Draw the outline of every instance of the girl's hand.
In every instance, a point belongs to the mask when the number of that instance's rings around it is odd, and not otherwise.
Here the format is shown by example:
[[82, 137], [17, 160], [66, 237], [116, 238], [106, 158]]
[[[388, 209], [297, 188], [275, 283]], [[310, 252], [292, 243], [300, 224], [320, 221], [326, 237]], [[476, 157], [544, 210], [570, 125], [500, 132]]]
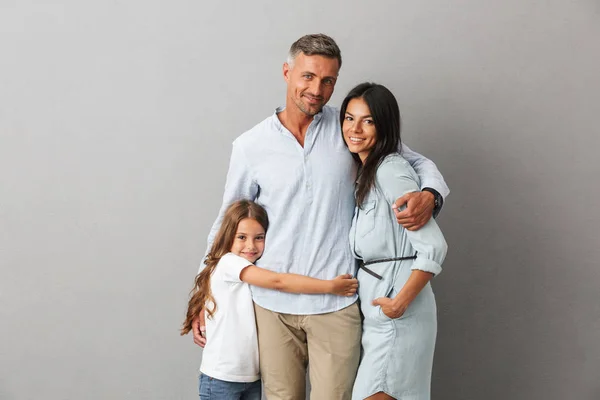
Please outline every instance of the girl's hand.
[[337, 277], [330, 281], [332, 284], [332, 288], [330, 293], [341, 296], [352, 296], [357, 293], [358, 284], [358, 280], [353, 278], [351, 274], [345, 274]]
[[397, 301], [396, 299], [392, 299], [385, 297], [381, 297], [376, 299], [371, 303], [375, 306], [380, 306], [383, 313], [387, 316], [392, 319], [400, 318], [405, 312], [408, 307], [409, 303]]
[[205, 309], [203, 308], [199, 314], [192, 322], [192, 327], [194, 343], [203, 348], [205, 347], [206, 343], [206, 338]]

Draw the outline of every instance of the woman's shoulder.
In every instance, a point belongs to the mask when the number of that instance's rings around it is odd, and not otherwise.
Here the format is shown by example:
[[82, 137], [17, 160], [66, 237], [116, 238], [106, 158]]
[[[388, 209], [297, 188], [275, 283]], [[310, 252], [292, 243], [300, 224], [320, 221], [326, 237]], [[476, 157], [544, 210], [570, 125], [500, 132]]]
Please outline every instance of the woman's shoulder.
[[408, 161], [398, 152], [394, 152], [385, 156], [381, 163], [383, 166], [383, 164], [396, 163], [403, 163], [401, 164], [407, 163], [408, 165]]
[[381, 179], [385, 179], [391, 176], [405, 175], [407, 176], [414, 177], [415, 173], [409, 162], [399, 153], [393, 153], [386, 156], [382, 161], [379, 166], [377, 170], [377, 178]]

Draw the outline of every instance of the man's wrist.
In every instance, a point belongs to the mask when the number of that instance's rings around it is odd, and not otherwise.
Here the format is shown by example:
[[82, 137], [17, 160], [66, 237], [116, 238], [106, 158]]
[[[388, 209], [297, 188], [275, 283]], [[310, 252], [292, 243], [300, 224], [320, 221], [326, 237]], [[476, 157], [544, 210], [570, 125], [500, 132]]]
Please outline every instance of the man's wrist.
[[423, 192], [427, 192], [431, 193], [434, 197], [434, 201], [433, 218], [437, 217], [443, 206], [443, 198], [440, 193], [436, 190], [432, 188], [428, 187], [426, 187], [422, 189]]

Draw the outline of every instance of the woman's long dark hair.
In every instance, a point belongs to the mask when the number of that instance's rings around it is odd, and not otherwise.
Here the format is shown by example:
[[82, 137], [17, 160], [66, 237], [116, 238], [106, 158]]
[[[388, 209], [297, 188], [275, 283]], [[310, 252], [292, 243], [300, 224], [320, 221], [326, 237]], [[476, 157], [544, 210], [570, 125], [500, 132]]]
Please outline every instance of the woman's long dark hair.
[[[181, 335], [187, 334], [192, 328], [192, 322], [199, 314], [202, 309], [206, 306], [207, 317], [212, 317], [216, 310], [217, 306], [210, 290], [210, 280], [211, 276], [222, 256], [229, 253], [233, 244], [239, 223], [244, 219], [248, 218], [256, 220], [263, 228], [267, 232], [269, 224], [267, 213], [263, 207], [252, 201], [246, 200], [241, 200], [235, 202], [229, 206], [225, 213], [219, 230], [216, 235], [210, 250], [204, 262], [206, 266], [197, 276], [195, 281], [195, 285], [191, 292], [185, 320], [181, 329]], [[212, 307], [206, 305], [212, 302]]]
[[385, 87], [378, 84], [365, 82], [358, 85], [349, 92], [342, 104], [340, 111], [340, 127], [344, 124], [346, 110], [350, 101], [356, 98], [362, 98], [369, 108], [376, 130], [376, 143], [363, 164], [358, 155], [354, 153], [352, 155], [359, 167], [359, 176], [356, 197], [357, 204], [361, 206], [370, 189], [374, 186], [377, 168], [381, 162], [387, 155], [399, 152], [401, 143], [401, 119], [398, 104], [393, 94]]

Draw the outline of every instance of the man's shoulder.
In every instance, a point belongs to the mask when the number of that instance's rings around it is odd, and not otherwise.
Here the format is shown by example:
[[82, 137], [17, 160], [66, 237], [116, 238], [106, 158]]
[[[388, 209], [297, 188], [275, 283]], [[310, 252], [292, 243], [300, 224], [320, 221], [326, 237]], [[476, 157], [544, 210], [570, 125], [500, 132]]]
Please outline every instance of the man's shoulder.
[[273, 134], [274, 131], [276, 131], [276, 127], [273, 118], [275, 118], [275, 114], [272, 114], [248, 130], [243, 133], [234, 140], [234, 144], [243, 145], [253, 143], [257, 140], [262, 140]]
[[391, 177], [397, 177], [398, 175], [402, 175], [410, 177], [414, 177], [416, 175], [413, 169], [410, 164], [400, 153], [394, 152], [394, 153], [387, 155], [381, 162], [377, 170], [376, 175], [378, 179], [388, 180]]
[[325, 118], [332, 118], [337, 120], [339, 117], [339, 108], [333, 106], [325, 105], [322, 110], [322, 112]]

